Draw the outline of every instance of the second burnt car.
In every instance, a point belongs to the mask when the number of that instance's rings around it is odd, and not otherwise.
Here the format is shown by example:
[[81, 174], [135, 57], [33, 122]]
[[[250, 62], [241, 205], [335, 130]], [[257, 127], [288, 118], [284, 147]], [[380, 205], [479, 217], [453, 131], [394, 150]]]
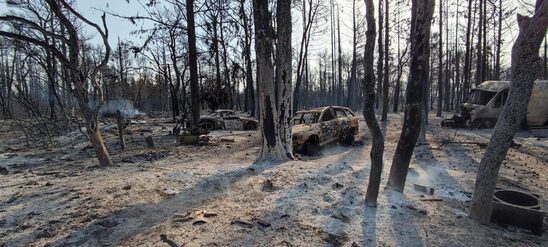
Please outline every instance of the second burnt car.
[[292, 134], [293, 146], [294, 151], [306, 154], [314, 154], [318, 152], [321, 147], [331, 142], [338, 141], [347, 144], [353, 144], [355, 136], [358, 132], [358, 121], [353, 112], [348, 107], [334, 106], [327, 106], [314, 109], [298, 111], [293, 118]]
[[258, 126], [258, 120], [251, 118], [238, 116], [234, 111], [226, 109], [220, 109], [222, 110], [217, 110], [206, 115], [201, 116], [199, 121], [199, 125], [203, 128], [209, 131], [219, 129], [234, 129], [253, 130], [257, 130]]

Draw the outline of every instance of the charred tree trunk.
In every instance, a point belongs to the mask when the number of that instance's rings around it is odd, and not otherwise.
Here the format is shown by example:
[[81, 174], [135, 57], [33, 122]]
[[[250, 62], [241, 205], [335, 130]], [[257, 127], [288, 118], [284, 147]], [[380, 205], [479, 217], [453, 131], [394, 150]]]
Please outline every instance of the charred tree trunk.
[[337, 21], [338, 51], [338, 60], [337, 58], [338, 64], [338, 86], [337, 91], [338, 89], [337, 103], [338, 105], [342, 105], [344, 100], [343, 101], [344, 95], [344, 90], [342, 84], [342, 55], [341, 41], [340, 26], [340, 18], [339, 13], [340, 15], [339, 7], [337, 7]]
[[297, 112], [299, 103], [301, 103], [299, 99], [300, 97], [301, 86], [303, 78], [303, 72], [304, 60], [305, 56], [304, 55], [305, 43], [307, 32], [307, 28], [308, 26], [306, 22], [306, 1], [302, 0], [302, 19], [303, 30], [300, 45], [299, 55], [298, 58], [297, 65], [296, 80], [293, 98], [294, 98], [293, 105], [293, 112]]
[[402, 132], [393, 159], [387, 186], [397, 191], [403, 192], [410, 161], [414, 148], [420, 133], [420, 127], [422, 119], [423, 103], [423, 90], [427, 83], [429, 72], [429, 68], [430, 42], [430, 26], [432, 18], [434, 5], [434, 0], [412, 0], [411, 43], [411, 60], [410, 71], [406, 95], [406, 102], [404, 120]]
[[[389, 16], [389, 0], [385, 0], [385, 8], [384, 13], [385, 21], [384, 28], [385, 34], [384, 49], [385, 53], [384, 60], [383, 93], [383, 97], [382, 116], [381, 121], [387, 121], [387, 117], [389, 106], [389, 63]], [[379, 32], [383, 32], [380, 29]]]
[[49, 51], [46, 51], [46, 58], [47, 72], [46, 70], [48, 81], [48, 100], [50, 111], [50, 117], [51, 121], [56, 119], [55, 110], [55, 94], [56, 76], [57, 76], [54, 69], [55, 65], [55, 60]]
[[450, 85], [452, 71], [451, 68], [452, 53], [449, 48], [449, 13], [448, 15], [449, 9], [449, 3], [446, 3], [445, 8], [445, 20], [446, 18], [445, 25], [445, 52], [445, 76], [443, 89], [444, 91], [444, 108], [445, 112], [450, 110], [450, 106], [451, 94], [450, 92], [451, 88], [451, 83]]
[[189, 64], [190, 74], [190, 78], [191, 110], [191, 127], [196, 127], [198, 124], [200, 116], [199, 88], [198, 77], [197, 53], [196, 46], [196, 34], [195, 29], [194, 8], [194, 0], [186, 0], [187, 11], [187, 25], [188, 47]]
[[219, 42], [217, 26], [218, 26], [218, 16], [214, 14], [213, 18], [212, 23], [213, 34], [212, 47], [214, 55], [215, 76], [216, 94], [218, 102], [217, 107], [226, 108], [226, 92], [227, 88], [223, 87], [222, 78], [221, 80], [220, 55]]
[[483, 51], [482, 47], [483, 43], [482, 41], [483, 37], [483, 18], [485, 18], [483, 14], [483, 9], [484, 1], [487, 1], [485, 0], [479, 0], [479, 15], [478, 36], [477, 50], [476, 69], [476, 76], [475, 85], [477, 86], [482, 82], [483, 68], [483, 54], [482, 56]]
[[249, 110], [251, 116], [255, 116], [255, 106], [256, 108], [255, 99], [255, 93], [253, 76], [251, 56], [251, 42], [252, 40], [250, 27], [248, 18], [247, 14], [245, 10], [245, 0], [240, 0], [240, 15], [241, 15], [244, 27], [244, 55], [245, 59], [246, 87], [247, 96], [246, 100], [248, 107], [246, 107], [246, 110]]
[[[379, 99], [382, 94], [383, 70], [384, 49], [383, 44], [383, 13], [382, 8], [383, 4], [383, 0], [378, 0], [378, 7], [379, 5], [378, 13], [379, 23], [378, 28], [379, 32], [378, 41], [377, 47], [378, 45], [377, 76], [377, 91], [376, 95], [379, 97], [376, 97], [376, 105], [377, 109], [381, 108], [382, 110], [382, 101]], [[384, 0], [387, 1], [389, 0]]]
[[401, 53], [400, 40], [401, 27], [400, 8], [400, 2], [397, 2], [397, 10], [398, 8], [397, 17], [397, 53], [398, 61], [397, 70], [396, 83], [394, 91], [394, 100], [393, 111], [394, 113], [398, 112], [400, 102], [401, 90], [401, 79], [403, 72], [404, 62], [403, 60], [406, 55], [406, 54], [408, 46], [407, 44], [403, 54]]
[[461, 53], [459, 50], [459, 28], [458, 30], [459, 24], [459, 10], [460, 4], [461, 3], [457, 2], [457, 7], [455, 29], [454, 38], [455, 42], [454, 46], [455, 52], [454, 65], [455, 63], [455, 70], [454, 85], [452, 89], [454, 93], [453, 94], [455, 99], [453, 103], [454, 110], [456, 110], [456, 112], [459, 112], [459, 106], [461, 101], [460, 88], [460, 76], [461, 78], [460, 69], [460, 61]]
[[[178, 93], [183, 79], [181, 75], [181, 72], [177, 64], [178, 60], [176, 42], [176, 35], [172, 29], [169, 33], [170, 41], [169, 45], [170, 53], [170, 57], [173, 69], [175, 73], [175, 84], [173, 84], [173, 80], [170, 79], [172, 102], [174, 121], [176, 121], [176, 116], [180, 116], [179, 100]], [[169, 72], [171, 78], [171, 71], [170, 73]]]
[[366, 205], [373, 207], [376, 206], [381, 179], [383, 164], [384, 141], [383, 136], [375, 115], [375, 78], [373, 69], [374, 59], [375, 38], [376, 34], [376, 27], [374, 15], [374, 9], [373, 0], [365, 0], [367, 29], [366, 34], [366, 41], [364, 53], [364, 61], [365, 71], [363, 88], [363, 92], [365, 99], [363, 114], [372, 138], [372, 148], [370, 153], [371, 165], [370, 176], [366, 194]]
[[318, 9], [318, 5], [314, 6], [312, 1], [309, 0], [308, 12], [307, 13], [306, 2], [308, 1], [303, 1], [303, 8], [302, 12], [303, 20], [303, 30], [301, 39], [297, 65], [295, 89], [293, 92], [293, 112], [297, 111], [300, 103], [300, 98], [303, 98], [304, 102], [304, 94], [301, 93], [301, 85], [304, 80], [308, 85], [308, 81], [305, 80], [308, 65], [307, 61], [308, 57], [308, 50], [310, 38], [310, 34], [313, 23]]
[[443, 0], [440, 0], [439, 5], [439, 31], [438, 29], [439, 34], [438, 49], [438, 71], [437, 80], [438, 78], [437, 86], [438, 90], [437, 107], [437, 112], [436, 116], [441, 118], [442, 114], [442, 110], [443, 104], [442, 106], [443, 98], [443, 37], [442, 39], [443, 33]]
[[235, 87], [232, 84], [230, 77], [230, 72], [228, 66], [228, 52], [224, 35], [225, 32], [223, 28], [224, 18], [223, 20], [224, 13], [223, 15], [224, 6], [219, 8], [221, 12], [220, 17], [220, 21], [219, 25], [221, 34], [220, 35], [220, 41], [223, 51], [223, 57], [224, 79], [224, 85], [226, 94], [225, 99], [225, 107], [228, 107], [230, 109], [234, 109], [234, 97], [235, 93], [234, 91]]
[[481, 71], [481, 79], [480, 83], [488, 79], [487, 78], [487, 77], [489, 69], [487, 58], [488, 54], [487, 39], [487, 32], [488, 34], [487, 25], [487, 19], [488, 21], [487, 12], [487, 0], [483, 0], [483, 18], [481, 24], [483, 27], [483, 37], [482, 42], [483, 40], [481, 55], [482, 70]]
[[463, 102], [467, 102], [470, 85], [470, 71], [471, 44], [471, 34], [472, 12], [472, 0], [469, 0], [468, 2], [467, 27], [466, 31], [465, 52], [465, 57], [464, 72], [463, 70], [464, 76], [464, 80], [462, 90], [462, 96], [463, 94], [462, 100]]
[[292, 66], [292, 45], [291, 41], [292, 33], [291, 0], [278, 0], [276, 12], [277, 33], [276, 56], [275, 86], [276, 92], [277, 121], [278, 133], [280, 140], [279, 146], [285, 151], [285, 155], [284, 159], [294, 159], [293, 154], [291, 127], [291, 121], [293, 117], [293, 113]]
[[512, 48], [511, 59], [511, 63], [512, 69], [510, 91], [504, 108], [497, 122], [485, 153], [481, 161], [477, 174], [474, 192], [470, 207], [470, 217], [484, 224], [488, 223], [491, 216], [492, 200], [500, 167], [506, 155], [517, 128], [519, 124], [525, 116], [527, 110], [527, 106], [533, 87], [534, 82], [538, 77], [541, 70], [542, 62], [538, 55], [541, 44], [548, 27], [548, 2], [541, 0], [537, 0], [536, 10], [533, 17], [517, 16], [520, 32]]
[[335, 60], [335, 48], [336, 44], [335, 28], [334, 21], [333, 0], [330, 0], [330, 15], [331, 43], [331, 90], [330, 88], [331, 96], [331, 104], [336, 104], [337, 100], [336, 87], [336, 82], [335, 75], [336, 77]]
[[[257, 79], [259, 83], [259, 109], [260, 107], [259, 119], [261, 127], [262, 139], [261, 150], [257, 158], [257, 162], [268, 161], [285, 161], [293, 159], [291, 147], [291, 134], [290, 130], [291, 108], [291, 45], [286, 42], [291, 42], [291, 25], [290, 4], [290, 0], [284, 0], [278, 1], [277, 8], [278, 37], [281, 37], [278, 44], [278, 53], [276, 56], [277, 65], [281, 66], [277, 71], [276, 82], [274, 79], [274, 70], [272, 58], [273, 50], [273, 41], [275, 36], [271, 21], [271, 14], [268, 9], [268, 0], [253, 0], [253, 11], [255, 23], [255, 45], [257, 64]], [[280, 94], [280, 90], [287, 90]]]
[[500, 80], [500, 71], [501, 67], [500, 62], [501, 51], [502, 41], [502, 31], [503, 15], [503, 11], [502, 0], [499, 0], [498, 19], [497, 41], [497, 47], [495, 61], [495, 72], [494, 79], [499, 80]]
[[355, 108], [356, 104], [357, 86], [357, 60], [356, 62], [357, 56], [357, 38], [356, 15], [356, 11], [355, 7], [356, 3], [356, 0], [351, 1], [353, 5], [352, 12], [352, 31], [353, 35], [352, 46], [352, 58], [351, 73], [349, 82], [348, 87], [348, 93], [347, 106], [351, 108]]

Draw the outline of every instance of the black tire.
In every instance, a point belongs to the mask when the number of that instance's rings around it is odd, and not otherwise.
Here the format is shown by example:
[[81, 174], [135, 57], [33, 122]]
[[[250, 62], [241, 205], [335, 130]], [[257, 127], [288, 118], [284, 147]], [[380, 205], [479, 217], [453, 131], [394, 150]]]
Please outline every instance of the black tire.
[[320, 147], [319, 142], [313, 141], [314, 140], [310, 140], [306, 142], [303, 148], [304, 154], [307, 155], [315, 155], [319, 153], [319, 151]]
[[210, 131], [214, 130], [215, 128], [216, 127], [214, 122], [210, 121], [204, 121], [200, 123], [200, 127], [204, 128], [205, 130]]
[[348, 131], [344, 140], [344, 144], [349, 145], [353, 145], [355, 141], [355, 137], [354, 132], [355, 131], [352, 130]]
[[339, 143], [345, 144], [347, 145], [351, 145], [353, 144], [355, 139], [354, 134], [354, 133], [353, 129], [344, 129], [341, 133], [339, 137]]
[[249, 122], [245, 124], [244, 129], [245, 130], [257, 130], [257, 124], [253, 122]]

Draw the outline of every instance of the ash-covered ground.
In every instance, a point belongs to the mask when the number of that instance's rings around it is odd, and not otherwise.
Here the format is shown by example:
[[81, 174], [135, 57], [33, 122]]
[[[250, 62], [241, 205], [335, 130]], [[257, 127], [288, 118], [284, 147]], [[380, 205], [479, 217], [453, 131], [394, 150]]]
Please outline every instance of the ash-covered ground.
[[[101, 169], [86, 139], [77, 130], [55, 138], [54, 145], [47, 148], [35, 143], [26, 144], [23, 136], [11, 122], [2, 120], [0, 131], [0, 166], [7, 169], [8, 175], [0, 175], [0, 246], [168, 246], [169, 240], [181, 246], [545, 246], [548, 241], [547, 227], [541, 236], [533, 235], [527, 230], [510, 226], [480, 225], [467, 217], [468, 204], [472, 194], [478, 164], [485, 149], [480, 143], [487, 143], [492, 130], [444, 129], [438, 126], [440, 119], [431, 116], [427, 134], [427, 142], [416, 147], [404, 194], [383, 190], [401, 129], [402, 114], [392, 114], [383, 129], [386, 136], [384, 171], [378, 208], [370, 208], [363, 205], [370, 168], [370, 143], [362, 120], [360, 133], [365, 135], [365, 145], [351, 146], [333, 144], [323, 148], [320, 155], [280, 164], [253, 164], [260, 144], [258, 131], [213, 131], [208, 144], [196, 146], [179, 146], [170, 132], [174, 125], [166, 118], [146, 118], [133, 122], [126, 130], [127, 151], [119, 151], [114, 120], [101, 125], [108, 147], [116, 166]], [[526, 190], [541, 196], [545, 205], [548, 197], [548, 129], [519, 131], [500, 172], [498, 187]], [[434, 196], [413, 189], [415, 183], [434, 187]], [[203, 211], [207, 211], [206, 223], [187, 218]], [[147, 136], [153, 136], [155, 148], [147, 148], [145, 140]]]

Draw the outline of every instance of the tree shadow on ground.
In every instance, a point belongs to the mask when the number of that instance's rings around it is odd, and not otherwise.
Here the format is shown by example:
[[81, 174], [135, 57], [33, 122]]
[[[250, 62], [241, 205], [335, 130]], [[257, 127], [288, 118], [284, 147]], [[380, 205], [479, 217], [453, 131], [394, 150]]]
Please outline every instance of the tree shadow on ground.
[[65, 237], [51, 244], [51, 246], [100, 246], [106, 243], [110, 245], [118, 245], [125, 240], [172, 218], [174, 213], [187, 211], [193, 208], [200, 207], [207, 203], [224, 196], [228, 191], [231, 185], [241, 180], [258, 174], [279, 165], [281, 163], [262, 163], [249, 166], [211, 176], [185, 189], [178, 193], [173, 197], [162, 201], [158, 203], [140, 204], [129, 206], [123, 209], [111, 213], [102, 219], [97, 220], [86, 226], [76, 230], [70, 233]]
[[[346, 233], [355, 215], [359, 215], [360, 205], [364, 195], [358, 191], [359, 186], [342, 182], [344, 176], [353, 176], [352, 181], [364, 182], [365, 173], [369, 169], [360, 169], [355, 171], [349, 164], [366, 149], [357, 147], [343, 152], [335, 160], [315, 161], [322, 165], [314, 168], [311, 173], [307, 174], [293, 186], [287, 189], [280, 198], [275, 201], [275, 207], [264, 214], [253, 216], [271, 223], [273, 230], [277, 232], [271, 244], [276, 245], [289, 244], [290, 239], [297, 238], [313, 246], [340, 246], [347, 245], [348, 237]], [[251, 246], [256, 246], [262, 243], [262, 235], [252, 234], [245, 239], [245, 243]], [[340, 195], [339, 199], [336, 194]]]

